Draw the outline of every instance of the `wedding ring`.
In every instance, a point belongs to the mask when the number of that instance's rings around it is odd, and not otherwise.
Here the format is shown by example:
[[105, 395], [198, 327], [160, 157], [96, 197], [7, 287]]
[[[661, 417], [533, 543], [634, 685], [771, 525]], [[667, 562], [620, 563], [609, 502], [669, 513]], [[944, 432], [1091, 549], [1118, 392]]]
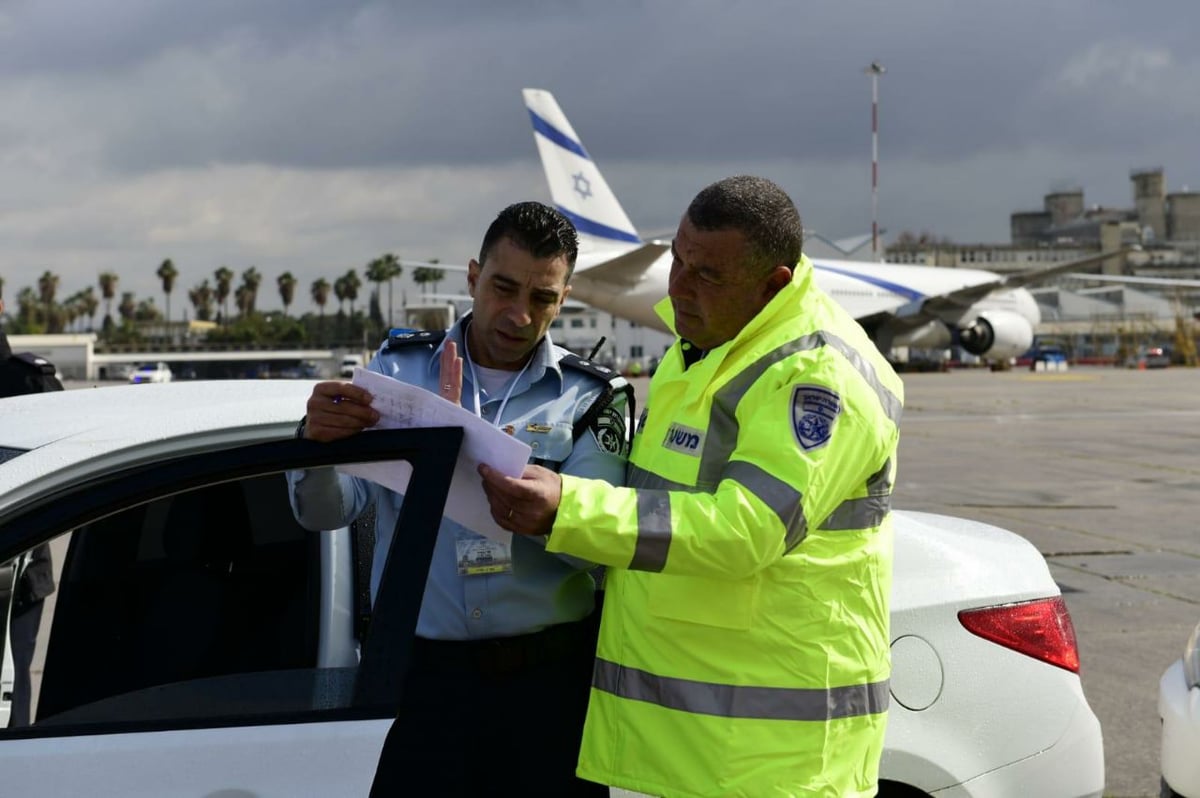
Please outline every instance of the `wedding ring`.
[[514, 509], [510, 508], [507, 513], [506, 520], [511, 520], [513, 516], [513, 510]]
[[343, 402], [344, 398], [342, 395], [339, 394], [334, 396], [332, 400], [334, 404], [339, 404]]
[[452, 385], [448, 383], [447, 384], [443, 384], [442, 388], [444, 391], [448, 391], [452, 390]]

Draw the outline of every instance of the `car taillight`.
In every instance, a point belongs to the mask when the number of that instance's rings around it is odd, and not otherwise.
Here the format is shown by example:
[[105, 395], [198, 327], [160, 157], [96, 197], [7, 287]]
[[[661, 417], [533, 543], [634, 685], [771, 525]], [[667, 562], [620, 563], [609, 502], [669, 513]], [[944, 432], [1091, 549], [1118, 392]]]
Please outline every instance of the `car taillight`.
[[1031, 601], [962, 611], [958, 613], [959, 621], [971, 633], [1021, 653], [1075, 673], [1079, 672], [1080, 663], [1075, 632], [1068, 610], [1062, 596]]

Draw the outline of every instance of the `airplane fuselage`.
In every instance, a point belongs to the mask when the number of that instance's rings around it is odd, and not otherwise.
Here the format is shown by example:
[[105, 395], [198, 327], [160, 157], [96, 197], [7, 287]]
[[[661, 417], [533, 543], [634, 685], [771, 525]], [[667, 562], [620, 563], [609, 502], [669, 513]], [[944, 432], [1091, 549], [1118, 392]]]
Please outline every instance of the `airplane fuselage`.
[[[942, 268], [911, 265], [830, 260], [821, 258], [814, 261], [815, 282], [857, 320], [895, 313], [908, 306], [918, 306], [923, 299], [974, 285], [995, 282], [999, 276], [983, 270]], [[662, 255], [647, 267], [635, 284], [623, 285], [589, 274], [591, 267], [610, 260], [612, 254], [607, 252], [602, 255], [581, 254], [573, 280], [572, 298], [648, 327], [669, 333], [666, 326], [654, 311], [654, 305], [667, 296], [671, 258], [669, 253]], [[905, 345], [927, 347], [947, 346], [952, 340], [951, 330], [969, 324], [986, 311], [1001, 311], [1025, 319], [1032, 330], [1040, 321], [1040, 313], [1032, 294], [1024, 289], [997, 290], [979, 301], [941, 319], [889, 337], [886, 343], [876, 340], [884, 348]]]

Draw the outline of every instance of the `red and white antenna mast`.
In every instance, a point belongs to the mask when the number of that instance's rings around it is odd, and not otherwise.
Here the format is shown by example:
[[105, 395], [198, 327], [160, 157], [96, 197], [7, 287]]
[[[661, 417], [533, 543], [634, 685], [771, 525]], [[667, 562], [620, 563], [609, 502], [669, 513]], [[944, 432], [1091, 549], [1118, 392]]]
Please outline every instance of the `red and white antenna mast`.
[[878, 224], [877, 219], [878, 197], [878, 78], [887, 71], [878, 61], [874, 61], [863, 71], [871, 76], [872, 92], [872, 166], [871, 170], [872, 192], [872, 255], [875, 260], [879, 260]]

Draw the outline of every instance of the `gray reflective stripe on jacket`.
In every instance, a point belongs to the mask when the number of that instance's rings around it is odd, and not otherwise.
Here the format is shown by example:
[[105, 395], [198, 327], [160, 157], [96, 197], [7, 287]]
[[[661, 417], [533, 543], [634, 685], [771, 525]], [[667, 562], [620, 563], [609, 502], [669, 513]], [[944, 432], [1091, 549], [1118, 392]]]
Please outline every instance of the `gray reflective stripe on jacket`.
[[867, 486], [868, 496], [860, 498], [849, 499], [842, 502], [819, 527], [828, 530], [842, 530], [863, 529], [878, 526], [890, 510], [892, 487], [890, 480], [891, 460], [889, 459], [878, 472], [868, 479]]
[[[816, 331], [783, 344], [746, 367], [713, 395], [705, 442], [695, 487], [664, 479], [630, 462], [626, 481], [628, 486], [639, 490], [637, 503], [639, 531], [635, 552], [629, 567], [636, 570], [661, 571], [665, 565], [671, 535], [669, 499], [665, 494], [659, 497], [644, 496], [644, 491], [676, 491], [713, 493], [721, 480], [727, 478], [737, 481], [775, 512], [786, 531], [785, 551], [793, 550], [807, 535], [808, 522], [803, 513], [801, 493], [755, 464], [730, 459], [736, 447], [739, 431], [736, 410], [749, 389], [768, 369], [791, 355], [825, 346], [835, 349], [856, 369], [876, 395], [888, 419], [899, 426], [903, 403], [879, 380], [873, 365], [840, 337], [825, 331]], [[867, 497], [846, 500], [832, 512], [821, 528], [836, 530], [863, 529], [880, 525], [890, 509], [890, 461], [867, 481]]]
[[684, 712], [732, 718], [822, 722], [885, 712], [890, 702], [888, 680], [866, 684], [821, 688], [790, 688], [741, 686], [660, 676], [646, 671], [597, 658], [593, 683], [594, 688], [622, 698], [646, 702]]

